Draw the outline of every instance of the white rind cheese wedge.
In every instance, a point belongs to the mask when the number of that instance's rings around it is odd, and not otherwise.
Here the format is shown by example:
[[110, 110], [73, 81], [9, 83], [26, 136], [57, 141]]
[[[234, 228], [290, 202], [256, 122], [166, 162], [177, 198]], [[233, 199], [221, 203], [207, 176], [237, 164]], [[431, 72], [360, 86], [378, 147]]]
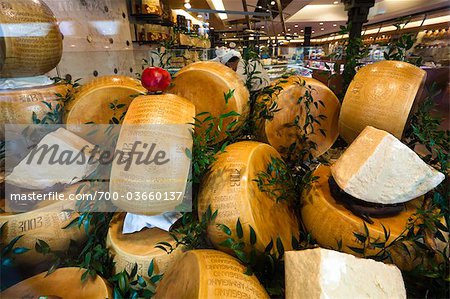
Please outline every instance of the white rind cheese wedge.
[[[38, 143], [35, 150], [30, 152], [14, 169], [12, 173], [6, 177], [6, 182], [13, 185], [24, 188], [41, 190], [52, 187], [58, 183], [71, 185], [78, 182], [93, 172], [96, 168], [97, 164], [88, 161], [90, 151], [94, 149], [93, 145], [87, 141], [73, 133], [63, 128], [60, 128], [55, 131], [48, 134]], [[46, 145], [49, 151], [44, 150]], [[54, 164], [55, 159], [58, 162]]]
[[395, 265], [387, 265], [383, 263], [368, 259], [363, 259], [357, 258], [351, 255], [321, 248], [317, 248], [300, 251], [289, 251], [285, 253], [285, 259], [286, 299], [299, 299], [306, 298], [310, 299], [321, 298], [378, 298], [376, 299], [387, 298], [391, 299], [398, 298], [406, 298], [406, 292], [400, 270]]
[[392, 204], [403, 203], [423, 195], [441, 183], [444, 179], [444, 175], [426, 164], [417, 154], [392, 135], [382, 130], [367, 126], [331, 168], [332, 174], [340, 188], [350, 195], [367, 202], [385, 204]]

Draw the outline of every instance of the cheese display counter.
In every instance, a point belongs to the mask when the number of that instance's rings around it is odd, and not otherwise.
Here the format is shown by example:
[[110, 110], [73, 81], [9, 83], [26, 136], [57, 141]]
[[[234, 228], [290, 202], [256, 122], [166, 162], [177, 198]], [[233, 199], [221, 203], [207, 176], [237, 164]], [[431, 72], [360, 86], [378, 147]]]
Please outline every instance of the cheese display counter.
[[[196, 298], [296, 298], [447, 298], [449, 290], [449, 188], [448, 73], [443, 52], [438, 50], [439, 61], [429, 61], [430, 47], [445, 47], [449, 37], [444, 22], [450, 21], [443, 1], [404, 1], [396, 6], [390, 1], [332, 1], [328, 4], [305, 0], [304, 7], [293, 1], [96, 0], [70, 1], [54, 0], [0, 0], [0, 283], [0, 298]], [[372, 32], [362, 25], [376, 26], [408, 13], [413, 21], [407, 25]], [[366, 13], [366, 20], [352, 23], [356, 11]], [[336, 55], [330, 54], [324, 42], [332, 42]], [[417, 59], [413, 52], [424, 53], [424, 62]], [[369, 37], [379, 33], [377, 42], [375, 46]], [[422, 24], [416, 21], [427, 10]], [[360, 9], [363, 2], [373, 8]], [[364, 46], [373, 45], [370, 54]], [[345, 26], [345, 19], [355, 27]]]

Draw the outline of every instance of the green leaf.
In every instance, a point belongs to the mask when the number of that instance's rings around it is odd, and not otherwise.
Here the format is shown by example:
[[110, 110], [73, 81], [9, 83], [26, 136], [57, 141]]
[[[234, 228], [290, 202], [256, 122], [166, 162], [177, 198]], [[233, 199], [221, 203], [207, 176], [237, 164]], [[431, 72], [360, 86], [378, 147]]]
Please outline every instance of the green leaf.
[[154, 270], [154, 260], [152, 259], [151, 263], [149, 265], [147, 272], [148, 277], [152, 277]]
[[239, 217], [236, 224], [236, 232], [239, 239], [241, 239], [243, 236], [243, 231]]
[[[250, 232], [250, 243], [251, 245], [255, 245], [257, 240], [257, 237], [255, 232], [253, 228], [249, 224]], [[272, 240], [271, 243], [273, 244]]]
[[284, 254], [284, 247], [280, 238], [281, 237], [277, 237], [276, 243], [277, 249], [279, 255], [279, 259], [281, 259], [281, 258]]
[[226, 225], [222, 224], [217, 224], [218, 229], [225, 233], [226, 235], [231, 236], [232, 232]]

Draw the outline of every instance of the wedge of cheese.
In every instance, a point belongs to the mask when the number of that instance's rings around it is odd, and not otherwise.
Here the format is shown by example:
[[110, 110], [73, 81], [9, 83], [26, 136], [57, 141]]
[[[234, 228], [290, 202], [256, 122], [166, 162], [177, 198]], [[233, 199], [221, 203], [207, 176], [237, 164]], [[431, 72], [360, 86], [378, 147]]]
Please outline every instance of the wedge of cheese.
[[[94, 149], [93, 145], [75, 134], [63, 128], [58, 128], [57, 130], [45, 135], [43, 139], [37, 144], [36, 148], [29, 153], [13, 170], [11, 174], [6, 177], [6, 183], [14, 185], [18, 187], [35, 190], [43, 190], [54, 186], [57, 184], [71, 185], [83, 179], [94, 171], [99, 163], [90, 163], [88, 160], [90, 156], [90, 152]], [[53, 163], [54, 160], [63, 162]], [[54, 150], [46, 151], [46, 148]]]
[[341, 189], [347, 193], [357, 198], [371, 203], [390, 204], [402, 203], [421, 196], [437, 186], [444, 180], [445, 176], [423, 162], [419, 156], [396, 138], [387, 132], [368, 126], [361, 133], [336, 162], [331, 169], [333, 177]]
[[285, 267], [286, 299], [309, 299], [332, 298], [374, 298], [372, 299], [384, 298], [395, 299], [406, 298], [406, 291], [400, 270], [395, 265], [387, 265], [383, 263], [368, 259], [363, 259], [357, 258], [351, 255], [321, 248], [298, 251], [289, 251], [285, 253]]
[[[24, 265], [35, 265], [52, 257], [48, 255], [44, 256], [34, 250], [36, 241], [40, 239], [48, 243], [51, 249], [63, 251], [68, 248], [71, 239], [78, 242], [82, 242], [87, 236], [83, 228], [76, 226], [65, 228], [68, 224], [78, 216], [74, 200], [69, 200], [70, 194], [77, 194], [78, 189], [82, 183], [78, 183], [68, 187], [62, 191], [66, 200], [58, 201], [53, 201], [47, 200], [39, 202], [31, 211], [22, 213], [0, 213], [0, 226], [4, 225], [0, 243], [7, 244], [16, 237], [23, 235], [16, 244], [16, 247], [25, 247], [31, 249], [25, 253], [17, 256], [15, 261], [19, 264]], [[5, 209], [5, 200], [2, 200], [0, 208]]]
[[[197, 113], [210, 112], [212, 116], [218, 117], [232, 111], [236, 112], [240, 115], [225, 118], [223, 122], [223, 128], [220, 133], [220, 139], [224, 139], [226, 135], [224, 132], [226, 128], [232, 121], [236, 121], [240, 122], [235, 127], [239, 126], [247, 116], [249, 109], [249, 93], [243, 82], [235, 72], [231, 69], [218, 62], [199, 62], [193, 63], [183, 68], [177, 73], [169, 92], [182, 96], [194, 103]], [[226, 102], [223, 95], [231, 90], [235, 90], [233, 96]], [[199, 128], [200, 132], [205, 132], [206, 127]]]
[[195, 107], [191, 102], [180, 96], [172, 94], [161, 94], [157, 95], [138, 96], [131, 104], [121, 127], [116, 149], [128, 153], [135, 144], [136, 151], [143, 152], [142, 156], [158, 162], [144, 163], [137, 163], [136, 157], [127, 169], [126, 164], [113, 163], [110, 178], [110, 191], [119, 195], [119, 199], [113, 203], [124, 211], [144, 215], [154, 215], [173, 210], [180, 205], [188, 187], [188, 182], [191, 160], [186, 154], [186, 150], [192, 150], [192, 125], [195, 115]]
[[366, 126], [372, 126], [389, 132], [399, 139], [401, 139], [416, 98], [420, 97], [426, 78], [426, 72], [423, 70], [409, 63], [398, 61], [381, 61], [362, 67], [357, 73], [348, 88], [344, 99], [339, 117], [339, 133], [342, 138], [350, 144]]
[[[301, 135], [305, 134], [304, 130], [299, 130], [293, 125], [297, 118], [300, 126], [304, 126], [307, 116], [307, 111], [305, 95], [309, 92], [317, 106], [310, 104], [310, 113], [319, 123], [313, 122], [314, 132], [308, 131], [308, 139], [316, 144], [317, 148], [311, 150], [312, 154], [317, 157], [321, 155], [329, 149], [336, 140], [338, 136], [338, 132], [337, 128], [340, 105], [339, 101], [332, 91], [325, 85], [319, 81], [311, 78], [296, 76], [292, 76], [286, 79], [280, 79], [272, 83], [272, 87], [277, 86], [283, 88], [279, 92], [275, 92], [271, 97], [267, 95], [262, 95], [258, 98], [258, 102], [265, 103], [269, 106], [275, 102], [280, 110], [274, 113], [272, 119], [268, 120], [263, 120], [260, 126], [260, 138], [271, 145], [280, 152], [282, 156], [286, 156], [289, 148], [294, 142], [299, 142]], [[295, 151], [302, 150], [302, 145], [298, 144]], [[303, 97], [303, 101], [299, 102]]]
[[214, 250], [192, 250], [187, 252], [165, 273], [156, 290], [156, 294], [154, 298], [178, 298], [201, 299], [205, 298], [214, 299], [237, 298], [260, 299], [269, 298], [267, 292], [254, 275], [245, 275], [246, 267], [241, 264], [234, 258], [222, 252]]
[[182, 253], [181, 246], [169, 254], [163, 250], [155, 247], [160, 242], [165, 242], [170, 244], [175, 247], [176, 243], [169, 233], [158, 228], [144, 228], [138, 232], [123, 235], [122, 231], [125, 215], [125, 213], [119, 213], [113, 219], [110, 224], [107, 237], [106, 244], [114, 258], [115, 265], [114, 268], [115, 273], [119, 273], [125, 269], [130, 274], [135, 264], [138, 266], [138, 274], [145, 278], [149, 278], [147, 273], [150, 264], [154, 259], [154, 274], [162, 274], [179, 258]]
[[58, 269], [49, 275], [47, 275], [47, 271], [27, 279], [11, 287], [0, 293], [1, 298], [62, 298], [66, 299], [89, 298], [112, 298], [112, 293], [110, 288], [105, 280], [99, 276], [92, 278], [88, 275], [88, 279], [83, 283], [80, 276], [87, 270], [82, 268], [70, 267]]
[[233, 237], [237, 238], [235, 228], [239, 218], [244, 232], [246, 244], [250, 244], [250, 226], [255, 230], [257, 238], [255, 246], [262, 252], [271, 240], [276, 241], [277, 237], [280, 237], [286, 250], [291, 248], [292, 235], [298, 239], [299, 233], [297, 219], [286, 202], [281, 201], [277, 203], [275, 198], [268, 193], [260, 190], [255, 180], [260, 172], [265, 172], [272, 158], [280, 158], [279, 153], [272, 147], [264, 143], [249, 141], [242, 141], [227, 146], [224, 153], [219, 153], [216, 160], [212, 165], [201, 185], [198, 201], [200, 218], [210, 205], [213, 212], [218, 210], [218, 215], [208, 228], [209, 238], [216, 247], [223, 249], [219, 244], [228, 237], [215, 224], [226, 224], [233, 232]]
[[[356, 216], [343, 205], [337, 202], [331, 194], [328, 181], [331, 174], [329, 166], [321, 165], [314, 171], [313, 176], [317, 176], [318, 180], [313, 183], [310, 189], [306, 190], [302, 196], [301, 213], [302, 221], [307, 231], [311, 233], [314, 239], [323, 247], [339, 250], [357, 256], [361, 256], [361, 254], [348, 248], [351, 247], [362, 248], [362, 243], [354, 236], [354, 232], [365, 236], [364, 222], [360, 217]], [[415, 219], [415, 214], [417, 210], [421, 205], [423, 198], [419, 198], [406, 203], [404, 210], [397, 215], [383, 218], [371, 218], [374, 224], [365, 223], [368, 229], [369, 235], [373, 241], [381, 242], [386, 241], [386, 245], [390, 244], [401, 235], [407, 232], [406, 228], [411, 219]], [[412, 246], [408, 246], [410, 253], [404, 250], [400, 243], [399, 246], [391, 246], [388, 250], [392, 257], [392, 260], [386, 260], [387, 263], [394, 263], [401, 269], [406, 271], [410, 270], [419, 263], [423, 262], [422, 257], [418, 258]], [[373, 247], [369, 247], [365, 249], [367, 255], [375, 255], [381, 250]], [[390, 237], [386, 240], [384, 233], [383, 226], [390, 232]], [[339, 241], [342, 245], [340, 250], [339, 248]]]

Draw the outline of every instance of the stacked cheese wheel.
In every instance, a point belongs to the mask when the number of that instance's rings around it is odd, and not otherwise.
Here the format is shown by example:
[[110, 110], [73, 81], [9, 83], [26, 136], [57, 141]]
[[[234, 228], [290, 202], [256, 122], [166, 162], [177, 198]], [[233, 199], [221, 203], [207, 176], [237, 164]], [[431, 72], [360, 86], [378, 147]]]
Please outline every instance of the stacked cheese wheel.
[[[0, 90], [0, 124], [33, 124], [33, 113], [35, 114], [37, 119], [41, 119], [49, 112], [56, 108], [58, 104], [62, 105], [61, 98], [55, 94], [59, 94], [64, 97], [68, 90], [68, 86], [63, 84], [53, 85], [40, 87], [8, 90]], [[51, 105], [51, 110], [45, 103]]]
[[11, 1], [2, 2], [0, 13], [0, 77], [28, 77], [42, 75], [56, 67], [60, 60], [62, 55], [62, 37], [55, 16], [48, 6], [41, 0], [15, 0]]
[[[220, 133], [220, 139], [226, 138], [225, 130], [229, 124], [235, 121], [242, 122], [248, 114], [249, 106], [248, 107], [249, 93], [244, 84], [237, 74], [231, 69], [217, 62], [195, 62], [183, 68], [177, 73], [169, 92], [185, 97], [195, 105], [196, 113], [209, 112], [212, 116], [217, 117], [233, 111], [239, 114], [239, 116], [231, 116], [224, 119], [222, 129]], [[223, 95], [232, 90], [234, 90], [233, 96], [226, 102]], [[203, 132], [206, 126], [199, 130]], [[239, 123], [234, 128], [240, 125]]]
[[339, 119], [339, 133], [342, 138], [350, 144], [366, 126], [372, 126], [390, 133], [401, 140], [406, 125], [414, 105], [415, 99], [421, 95], [422, 88], [425, 82], [426, 74], [424, 70], [405, 62], [395, 61], [383, 61], [368, 65], [360, 69], [349, 86], [344, 99]]
[[[110, 191], [120, 195], [118, 200], [113, 204], [126, 211], [141, 214], [154, 215], [175, 209], [182, 202], [178, 200], [165, 200], [171, 197], [172, 192], [184, 192], [189, 174], [190, 160], [185, 154], [185, 150], [192, 147], [192, 135], [190, 131], [195, 114], [195, 106], [185, 98], [172, 94], [158, 94], [137, 97], [131, 104], [122, 125], [116, 149], [126, 151], [125, 146], [139, 142], [138, 149], [147, 153], [152, 144], [156, 147], [153, 155], [159, 151], [165, 156], [161, 159], [168, 162], [163, 165], [153, 164], [148, 165], [133, 163], [128, 170], [122, 165], [114, 164], [111, 171]], [[129, 195], [153, 196], [149, 192], [158, 197], [154, 200], [134, 197], [131, 201]]]
[[153, 260], [155, 269], [154, 273], [164, 273], [169, 266], [181, 255], [181, 249], [179, 248], [169, 254], [163, 250], [155, 247], [160, 242], [165, 242], [170, 244], [175, 247], [175, 242], [168, 232], [157, 228], [145, 228], [138, 232], [126, 234], [122, 234], [123, 222], [124, 224], [125, 213], [120, 213], [114, 217], [110, 224], [106, 243], [111, 253], [114, 257], [115, 267], [115, 274], [125, 270], [130, 274], [136, 263], [138, 268], [138, 274], [149, 279], [147, 272], [150, 264]]
[[[300, 140], [300, 134], [308, 134], [308, 139], [316, 144], [317, 148], [310, 151], [315, 156], [319, 156], [328, 150], [333, 144], [338, 136], [337, 126], [340, 107], [340, 103], [332, 91], [325, 85], [319, 81], [311, 78], [296, 76], [292, 76], [286, 79], [280, 79], [272, 83], [272, 88], [277, 87], [282, 89], [271, 96], [262, 94], [258, 99], [258, 103], [265, 103], [269, 108], [275, 101], [279, 110], [273, 114], [273, 118], [267, 120], [263, 120], [260, 124], [260, 133], [262, 140], [268, 143], [278, 150], [282, 155], [286, 154], [290, 146], [295, 142]], [[298, 125], [303, 126], [307, 120], [308, 115], [307, 110], [307, 96], [312, 96], [314, 103], [309, 104], [309, 114], [315, 118], [318, 122], [313, 122], [309, 119], [314, 128], [314, 133], [309, 129], [305, 133], [303, 129], [299, 130], [293, 125], [296, 119], [298, 119]], [[296, 151], [301, 150], [302, 144], [297, 144]]]
[[293, 236], [298, 239], [299, 232], [296, 217], [290, 210], [286, 202], [276, 202], [276, 198], [260, 190], [257, 183], [253, 180], [258, 179], [258, 174], [267, 170], [267, 167], [273, 158], [280, 158], [279, 153], [272, 147], [266, 144], [252, 141], [242, 141], [230, 145], [225, 148], [225, 152], [218, 154], [216, 160], [212, 165], [201, 186], [198, 202], [199, 206], [199, 219], [209, 206], [213, 212], [218, 210], [218, 214], [215, 220], [208, 228], [208, 236], [216, 247], [228, 237], [217, 228], [215, 224], [223, 224], [232, 229], [236, 239], [236, 224], [239, 218], [243, 228], [246, 244], [250, 244], [250, 226], [255, 230], [257, 238], [256, 248], [263, 252], [268, 244], [280, 237], [286, 249], [292, 248], [291, 243]]
[[[23, 264], [34, 265], [47, 259], [48, 257], [36, 252], [34, 249], [36, 241], [40, 239], [48, 243], [52, 250], [64, 250], [68, 248], [71, 239], [77, 241], [81, 241], [86, 237], [86, 233], [81, 229], [76, 226], [64, 229], [71, 221], [77, 217], [77, 213], [71, 211], [75, 210], [75, 201], [65, 200], [52, 203], [48, 200], [41, 203], [42, 207], [35, 208], [28, 212], [15, 214], [7, 213], [0, 213], [0, 225], [4, 225], [2, 237], [2, 243], [7, 244], [16, 237], [23, 235], [16, 244], [16, 247], [24, 247], [31, 249], [25, 253], [17, 256], [17, 262]], [[76, 194], [78, 188], [80, 184], [76, 184], [66, 188], [63, 192], [67, 200], [70, 194]]]
[[[362, 248], [362, 244], [354, 235], [355, 232], [365, 236], [364, 222], [366, 224], [371, 240], [376, 240], [385, 241], [383, 225], [390, 232], [390, 236], [385, 244], [388, 245], [398, 237], [407, 232], [405, 230], [411, 219], [414, 219], [417, 208], [421, 206], [421, 199], [414, 200], [408, 203], [403, 211], [394, 217], [373, 218], [373, 224], [365, 222], [359, 217], [353, 214], [343, 205], [337, 202], [331, 194], [328, 180], [331, 174], [330, 167], [322, 165], [317, 168], [313, 175], [319, 178], [303, 196], [301, 212], [302, 220], [305, 226], [319, 244], [324, 247], [331, 248], [359, 256], [362, 255], [348, 247]], [[400, 268], [404, 270], [411, 270], [414, 266], [414, 251], [410, 249], [413, 258], [408, 257], [408, 253], [401, 248], [393, 247], [390, 251], [394, 263]], [[379, 248], [369, 247], [365, 249], [367, 255], [373, 255], [379, 252]]]
[[252, 298], [256, 299], [269, 298], [265, 290], [254, 275], [250, 276], [243, 273], [247, 269], [234, 258], [224, 253], [214, 250], [193, 250], [185, 253], [164, 275], [157, 288], [155, 298], [209, 298], [213, 299], [226, 298]]
[[1, 298], [62, 298], [67, 299], [90, 298], [112, 298], [112, 293], [106, 281], [97, 275], [94, 279], [90, 277], [84, 282], [81, 281], [81, 275], [88, 270], [72, 267], [66, 268], [59, 268], [48, 276], [46, 271], [23, 281], [11, 287], [0, 293]]
[[[101, 144], [105, 143], [104, 134], [92, 134], [93, 130], [92, 126], [84, 124], [94, 124], [98, 125], [105, 124], [119, 124], [133, 99], [138, 95], [146, 91], [138, 80], [126, 76], [113, 75], [95, 78], [81, 87], [75, 94], [72, 100], [67, 103], [65, 108], [64, 121], [68, 129], [76, 133], [86, 139], [97, 144]], [[100, 128], [99, 132], [104, 132], [105, 129]]]

